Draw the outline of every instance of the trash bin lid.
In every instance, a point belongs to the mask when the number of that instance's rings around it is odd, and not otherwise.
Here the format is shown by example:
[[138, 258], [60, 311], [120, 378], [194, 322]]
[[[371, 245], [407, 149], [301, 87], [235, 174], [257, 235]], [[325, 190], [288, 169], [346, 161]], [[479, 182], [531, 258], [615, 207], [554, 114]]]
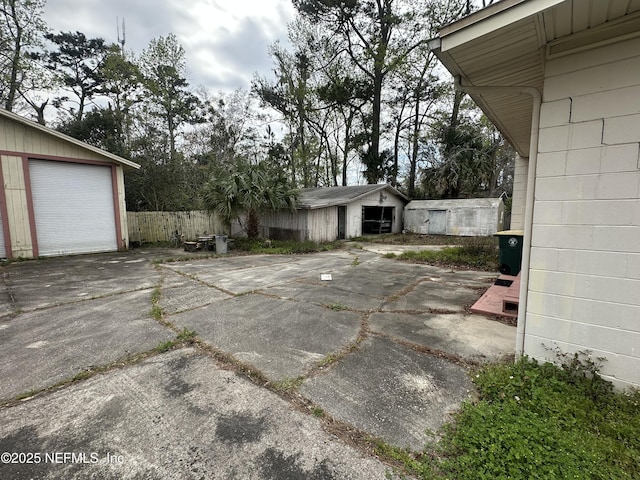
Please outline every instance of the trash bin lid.
[[493, 235], [495, 236], [524, 236], [524, 231], [522, 230], [506, 230], [504, 231], [497, 232]]

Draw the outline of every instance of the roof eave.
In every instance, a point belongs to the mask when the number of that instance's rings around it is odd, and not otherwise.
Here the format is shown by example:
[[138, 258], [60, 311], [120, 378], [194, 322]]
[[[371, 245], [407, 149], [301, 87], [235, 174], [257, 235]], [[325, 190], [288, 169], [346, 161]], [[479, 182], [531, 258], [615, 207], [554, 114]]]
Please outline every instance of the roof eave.
[[442, 50], [445, 51], [468, 42], [475, 40], [489, 33], [521, 20], [531, 17], [545, 10], [563, 2], [565, 0], [503, 0], [440, 29], [439, 34]]
[[53, 136], [59, 139], [73, 144], [79, 147], [93, 152], [99, 155], [107, 158], [127, 168], [136, 169], [140, 169], [141, 165], [86, 143], [33, 121], [20, 116], [12, 112], [0, 108], [0, 114], [12, 120], [22, 124], [28, 127], [33, 128], [45, 134]]
[[[409, 199], [401, 192], [389, 184], [380, 184], [370, 190], [361, 194], [348, 199], [342, 198], [332, 201], [326, 201], [322, 203], [299, 203], [297, 208], [311, 210], [331, 207], [336, 206], [345, 205], [353, 202], [384, 189], [389, 189], [396, 195], [408, 203]], [[325, 187], [329, 189], [333, 187]]]
[[[519, 155], [524, 158], [528, 157], [529, 153], [529, 149], [528, 145], [524, 145], [512, 135], [508, 128], [494, 112], [490, 105], [482, 96], [474, 94], [469, 94], [477, 106], [483, 111], [485, 115], [496, 127], [507, 140], [514, 148]], [[450, 73], [455, 77], [460, 77], [463, 84], [473, 86], [473, 83], [458, 66], [453, 59], [447, 52], [443, 52], [440, 47], [440, 39], [433, 39], [430, 44], [431, 50]]]
[[[543, 59], [540, 54], [541, 42], [538, 25], [540, 13], [559, 4], [566, 0], [503, 0], [441, 29], [438, 37], [430, 41], [429, 45], [431, 50], [453, 76], [460, 77], [462, 84], [472, 87], [532, 87], [539, 90], [542, 86], [543, 78]], [[502, 134], [522, 157], [529, 157], [530, 129], [523, 126], [523, 122], [519, 122], [517, 127], [513, 122], [514, 112], [520, 112], [527, 117], [527, 107], [524, 99], [513, 98], [505, 103], [504, 97], [510, 97], [511, 93], [498, 94], [494, 88], [492, 95], [476, 93], [469, 95]], [[503, 47], [510, 47], [508, 35], [514, 28], [518, 29], [520, 43], [526, 43], [526, 50], [510, 51], [512, 56], [499, 63], [495, 62], [501, 44], [495, 42], [504, 42]], [[489, 54], [488, 63], [480, 62], [479, 57], [474, 57], [475, 66], [470, 70], [469, 51], [476, 50]], [[514, 61], [523, 62], [526, 58], [528, 63], [526, 67], [517, 70], [517, 79], [513, 74], [512, 65]], [[496, 44], [493, 50], [487, 50], [487, 38]], [[502, 29], [506, 35], [498, 34]], [[466, 59], [459, 65], [460, 58]], [[522, 36], [522, 31], [526, 32], [526, 36]], [[491, 64], [491, 70], [486, 67]]]

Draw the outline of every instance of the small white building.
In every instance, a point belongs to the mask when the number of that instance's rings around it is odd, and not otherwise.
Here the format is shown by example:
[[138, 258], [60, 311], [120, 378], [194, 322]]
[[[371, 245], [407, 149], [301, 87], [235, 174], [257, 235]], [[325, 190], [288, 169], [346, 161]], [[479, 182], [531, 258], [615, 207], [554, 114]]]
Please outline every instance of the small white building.
[[555, 360], [553, 347], [569, 353], [591, 351], [594, 357], [606, 357], [601, 373], [619, 387], [640, 387], [640, 2], [627, 0], [503, 0], [443, 28], [429, 46], [458, 81], [458, 87], [468, 93], [517, 150], [511, 228], [524, 230], [516, 352], [540, 359]]
[[413, 233], [439, 235], [472, 236], [489, 236], [503, 229], [504, 205], [501, 198], [476, 198], [472, 199], [413, 200], [405, 207], [404, 218], [404, 229]]
[[0, 257], [25, 258], [120, 250], [128, 248], [128, 235], [123, 173], [125, 168], [140, 168], [137, 164], [67, 136], [0, 108]]
[[261, 235], [266, 238], [277, 239], [311, 240], [317, 242], [321, 242], [352, 238], [368, 234], [397, 233], [401, 232], [403, 227], [403, 210], [408, 200], [403, 194], [388, 184], [344, 186], [302, 189], [297, 210], [293, 212], [284, 211], [262, 215], [260, 219], [261, 223]]

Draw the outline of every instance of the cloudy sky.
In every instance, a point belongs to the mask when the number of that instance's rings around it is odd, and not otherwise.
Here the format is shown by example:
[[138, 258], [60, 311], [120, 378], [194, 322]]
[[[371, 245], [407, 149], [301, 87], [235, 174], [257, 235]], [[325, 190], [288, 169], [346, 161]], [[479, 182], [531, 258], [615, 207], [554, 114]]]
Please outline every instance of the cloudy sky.
[[152, 39], [174, 33], [186, 51], [188, 64], [188, 80], [192, 87], [204, 86], [212, 93], [222, 90], [229, 91], [239, 87], [248, 89], [255, 71], [268, 76], [272, 65], [266, 49], [275, 41], [287, 42], [287, 24], [294, 19], [294, 10], [290, 0], [47, 0], [44, 12], [44, 19], [51, 31], [81, 31], [89, 38], [100, 37], [109, 42], [117, 42], [117, 19], [125, 19], [126, 37], [126, 49], [139, 55]]

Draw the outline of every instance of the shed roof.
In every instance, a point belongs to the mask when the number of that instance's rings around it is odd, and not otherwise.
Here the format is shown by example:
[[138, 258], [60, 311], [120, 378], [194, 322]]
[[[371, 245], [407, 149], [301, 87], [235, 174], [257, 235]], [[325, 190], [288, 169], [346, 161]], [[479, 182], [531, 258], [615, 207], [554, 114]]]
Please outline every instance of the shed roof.
[[102, 157], [107, 161], [113, 162], [129, 168], [139, 169], [141, 165], [86, 143], [74, 138], [13, 113], [4, 109], [0, 109], [0, 116], [17, 123], [36, 130], [40, 132], [57, 138], [75, 145], [81, 148], [92, 152]]
[[396, 196], [400, 197], [403, 201], [408, 202], [408, 198], [396, 189], [388, 184], [377, 184], [375, 185], [341, 186], [330, 187], [308, 188], [302, 189], [298, 203], [300, 208], [313, 209], [339, 205], [345, 205], [370, 194], [385, 190]]
[[502, 198], [473, 198], [471, 199], [450, 199], [428, 200], [412, 200], [405, 208], [409, 210], [433, 209], [468, 208], [497, 208], [502, 202]]
[[[529, 86], [542, 91], [544, 79], [544, 64], [546, 59], [555, 58], [596, 45], [610, 43], [617, 39], [640, 35], [640, 0], [503, 0], [441, 29], [437, 38], [431, 41], [430, 47], [450, 72], [455, 76], [460, 76], [463, 84], [473, 86]], [[528, 96], [510, 94], [484, 93], [471, 96], [522, 157], [528, 157], [532, 114], [532, 102]]]

